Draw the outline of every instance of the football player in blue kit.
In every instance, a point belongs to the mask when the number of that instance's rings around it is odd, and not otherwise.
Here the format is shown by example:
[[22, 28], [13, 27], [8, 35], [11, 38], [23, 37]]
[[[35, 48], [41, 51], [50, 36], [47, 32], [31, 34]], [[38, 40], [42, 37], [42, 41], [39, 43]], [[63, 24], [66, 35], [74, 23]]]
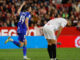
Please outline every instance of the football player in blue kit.
[[25, 4], [26, 6], [26, 2], [24, 1], [20, 7], [17, 12], [18, 15], [20, 15], [20, 19], [19, 19], [17, 31], [18, 35], [18, 38], [19, 42], [18, 42], [14, 40], [10, 37], [8, 37], [8, 38], [5, 42], [5, 44], [10, 41], [11, 42], [15, 44], [15, 45], [19, 47], [23, 47], [23, 58], [25, 59], [29, 59], [26, 55], [26, 50], [27, 50], [26, 46], [27, 44], [27, 40], [25, 39], [26, 31], [28, 36], [29, 32], [29, 21], [31, 18], [31, 13], [30, 15], [31, 9], [31, 7], [26, 7], [27, 11], [26, 9], [26, 12], [21, 12], [22, 9]]

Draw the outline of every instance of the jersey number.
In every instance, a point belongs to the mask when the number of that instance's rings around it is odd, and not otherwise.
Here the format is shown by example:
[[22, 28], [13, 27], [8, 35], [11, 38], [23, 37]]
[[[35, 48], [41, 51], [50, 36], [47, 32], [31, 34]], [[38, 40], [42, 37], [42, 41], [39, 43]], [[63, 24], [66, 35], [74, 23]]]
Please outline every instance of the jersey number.
[[20, 19], [19, 23], [20, 22], [23, 24], [25, 20], [25, 16], [22, 15], [20, 18]]

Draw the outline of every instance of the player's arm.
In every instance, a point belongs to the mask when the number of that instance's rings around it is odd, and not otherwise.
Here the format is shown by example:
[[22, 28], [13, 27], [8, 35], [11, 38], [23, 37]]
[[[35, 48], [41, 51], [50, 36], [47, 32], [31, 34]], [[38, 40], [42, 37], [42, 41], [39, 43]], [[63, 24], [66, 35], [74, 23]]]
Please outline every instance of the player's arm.
[[28, 24], [29, 19], [28, 16], [25, 21], [25, 22], [27, 29], [27, 36], [29, 33], [29, 22]]
[[26, 18], [26, 19], [25, 23], [28, 30], [29, 27], [29, 22], [28, 24], [29, 18]]
[[18, 10], [17, 13], [19, 15], [23, 6], [27, 3], [24, 1]]
[[58, 31], [57, 34], [57, 39], [61, 33], [61, 32], [63, 28], [64, 27], [60, 26]]

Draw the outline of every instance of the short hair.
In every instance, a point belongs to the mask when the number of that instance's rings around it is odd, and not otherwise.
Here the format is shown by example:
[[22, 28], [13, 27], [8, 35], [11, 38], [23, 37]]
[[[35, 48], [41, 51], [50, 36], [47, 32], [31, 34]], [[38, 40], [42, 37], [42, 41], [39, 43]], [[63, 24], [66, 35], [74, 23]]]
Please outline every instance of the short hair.
[[30, 7], [31, 6], [26, 5], [24, 6], [23, 7], [21, 11], [25, 12], [26, 10], [27, 12]]

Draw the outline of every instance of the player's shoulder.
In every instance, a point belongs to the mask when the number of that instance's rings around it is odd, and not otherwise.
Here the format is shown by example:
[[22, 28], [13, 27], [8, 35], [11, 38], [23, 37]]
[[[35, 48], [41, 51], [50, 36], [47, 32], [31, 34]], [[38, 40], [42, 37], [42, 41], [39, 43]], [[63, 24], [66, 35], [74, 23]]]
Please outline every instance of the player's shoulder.
[[64, 18], [60, 18], [60, 21], [64, 23], [67, 23], [67, 20]]
[[65, 18], [64, 18], [59, 18], [57, 19], [66, 20]]
[[25, 14], [30, 15], [30, 12], [25, 12]]
[[20, 15], [26, 15], [26, 12], [20, 12]]
[[65, 21], [67, 20], [64, 18], [56, 18], [56, 20]]
[[31, 15], [30, 12], [26, 12], [26, 17], [29, 17], [30, 19]]
[[22, 14], [30, 14], [30, 12], [19, 12]]

